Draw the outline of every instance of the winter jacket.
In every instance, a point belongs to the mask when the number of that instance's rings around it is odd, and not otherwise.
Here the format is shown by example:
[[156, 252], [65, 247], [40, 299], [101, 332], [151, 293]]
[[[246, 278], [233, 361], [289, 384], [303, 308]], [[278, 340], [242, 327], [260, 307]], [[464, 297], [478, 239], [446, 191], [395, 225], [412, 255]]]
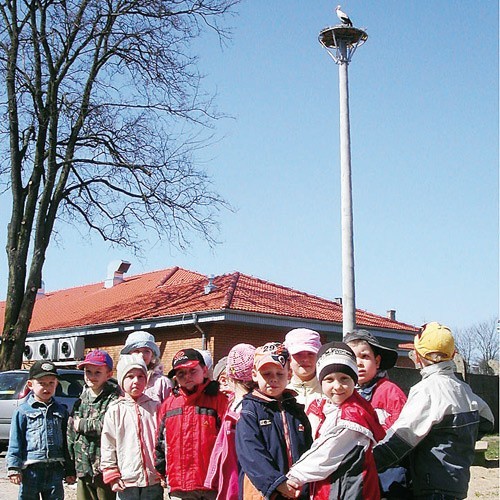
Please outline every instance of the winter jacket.
[[101, 439], [101, 462], [100, 467], [103, 473], [103, 479], [105, 483], [110, 483], [117, 479], [121, 478], [127, 487], [144, 487], [159, 483], [160, 479], [154, 467], [154, 451], [156, 432], [156, 414], [160, 403], [142, 394], [136, 401], [127, 394], [115, 401], [110, 405], [105, 415]]
[[[102, 392], [96, 397], [88, 387], [84, 388], [80, 398], [76, 401], [69, 419], [68, 432], [68, 447], [70, 456], [75, 465], [77, 477], [96, 476], [100, 473], [100, 460], [101, 434], [105, 413], [110, 403], [118, 399], [120, 394], [120, 390], [118, 386], [108, 381], [104, 384]], [[79, 417], [79, 422], [78, 431], [74, 430], [73, 417]]]
[[397, 463], [405, 456], [409, 454], [413, 490], [416, 497], [435, 493], [448, 495], [455, 498], [466, 498], [470, 476], [470, 467], [473, 461], [475, 444], [479, 432], [487, 432], [493, 429], [493, 415], [487, 404], [473, 392], [467, 384], [457, 379], [454, 373], [455, 364], [451, 361], [446, 361], [424, 367], [421, 371], [422, 380], [411, 388], [407, 402], [398, 419], [389, 430], [385, 439], [373, 449], [378, 470], [381, 471]]
[[317, 399], [322, 397], [322, 393], [321, 384], [317, 378], [318, 377], [314, 377], [308, 381], [303, 381], [295, 375], [293, 375], [287, 388], [296, 392], [295, 398], [298, 403], [303, 404], [306, 410], [313, 400]]
[[370, 403], [367, 402], [355, 391], [341, 406], [322, 404], [327, 412], [319, 431], [320, 435], [313, 443], [312, 447], [292, 466], [287, 476], [295, 479], [298, 484], [315, 483], [312, 489], [314, 500], [360, 499], [375, 500], [380, 498], [380, 493], [376, 468], [373, 458], [372, 448], [385, 434]]
[[376, 383], [370, 400], [369, 401], [376, 412], [380, 423], [386, 432], [397, 419], [402, 410], [402, 409], [406, 402], [407, 397], [398, 385], [391, 381], [386, 377], [381, 377]]
[[171, 493], [178, 491], [208, 490], [204, 484], [212, 452], [228, 403], [227, 397], [219, 391], [219, 383], [207, 379], [204, 383], [199, 385], [195, 393], [189, 395], [181, 388], [176, 388], [162, 404], [158, 416], [158, 437], [156, 445], [156, 469], [162, 476], [166, 477]]
[[[276, 488], [287, 479], [286, 474], [293, 463], [310, 447], [312, 440], [310, 424], [304, 410], [304, 406], [296, 402], [292, 391], [285, 390], [281, 400], [267, 397], [255, 390], [243, 398], [241, 414], [236, 426], [236, 447], [238, 459], [241, 467], [239, 482], [240, 498], [247, 500], [251, 498], [263, 497], [267, 499], [276, 494], [273, 498], [284, 498], [276, 492]], [[308, 498], [308, 492], [307, 487], [299, 498]]]
[[66, 407], [52, 398], [47, 404], [36, 400], [31, 392], [26, 402], [20, 405], [15, 411], [12, 418], [6, 464], [9, 471], [19, 472], [29, 464], [38, 463], [59, 462], [65, 466], [65, 476], [74, 476], [75, 472], [67, 449], [67, 432], [68, 412]]
[[168, 377], [163, 374], [163, 370], [162, 366], [157, 366], [153, 369], [148, 371], [148, 377], [147, 386], [143, 393], [152, 399], [156, 399], [161, 403], [167, 398], [170, 393], [172, 389], [172, 383]]
[[207, 488], [211, 490], [217, 490], [217, 500], [238, 500], [238, 484], [239, 466], [236, 452], [235, 437], [236, 424], [241, 413], [228, 409], [226, 414], [223, 419], [222, 425], [219, 431], [211, 456], [208, 470], [204, 485]]

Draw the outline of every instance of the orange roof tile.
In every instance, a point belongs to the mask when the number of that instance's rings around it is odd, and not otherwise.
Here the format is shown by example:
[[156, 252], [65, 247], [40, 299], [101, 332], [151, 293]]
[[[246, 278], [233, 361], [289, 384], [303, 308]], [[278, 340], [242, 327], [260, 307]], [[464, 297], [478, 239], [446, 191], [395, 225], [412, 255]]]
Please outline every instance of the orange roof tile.
[[[175, 267], [167, 269], [126, 277], [123, 282], [110, 288], [104, 288], [103, 282], [47, 293], [41, 298], [37, 299], [29, 331], [37, 332], [76, 327], [88, 327], [98, 325], [113, 325], [120, 322], [152, 319], [206, 311], [222, 311], [227, 310], [342, 323], [342, 306], [333, 301], [328, 300], [237, 272], [215, 277], [213, 283], [216, 288], [206, 295], [203, 288], [208, 284], [206, 275]], [[356, 323], [361, 326], [404, 331], [415, 331], [415, 327], [361, 310], [356, 310]], [[5, 302], [0, 302], [0, 326], [3, 326]]]

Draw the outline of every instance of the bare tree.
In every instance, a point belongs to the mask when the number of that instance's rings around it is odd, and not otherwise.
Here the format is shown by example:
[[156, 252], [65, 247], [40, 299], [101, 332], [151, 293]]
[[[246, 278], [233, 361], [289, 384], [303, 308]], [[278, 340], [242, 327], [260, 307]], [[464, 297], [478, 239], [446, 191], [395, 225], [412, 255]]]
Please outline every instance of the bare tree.
[[457, 348], [466, 361], [469, 368], [476, 365], [480, 374], [493, 374], [490, 361], [498, 361], [499, 351], [499, 333], [497, 327], [497, 321], [493, 318], [461, 330], [457, 330], [455, 337]]
[[12, 206], [6, 245], [9, 271], [0, 357], [0, 369], [19, 368], [49, 242], [60, 222], [82, 223], [112, 244], [125, 245], [137, 250], [144, 228], [182, 248], [189, 244], [191, 233], [199, 233], [212, 244], [217, 211], [227, 204], [213, 191], [206, 172], [196, 166], [196, 151], [206, 145], [209, 135], [204, 133], [216, 117], [211, 97], [202, 95], [196, 57], [190, 56], [190, 42], [207, 28], [216, 32], [222, 42], [231, 33], [220, 25], [239, 0], [0, 0], [0, 65], [2, 87], [0, 91], [2, 148], [0, 171], [4, 194], [11, 193]]

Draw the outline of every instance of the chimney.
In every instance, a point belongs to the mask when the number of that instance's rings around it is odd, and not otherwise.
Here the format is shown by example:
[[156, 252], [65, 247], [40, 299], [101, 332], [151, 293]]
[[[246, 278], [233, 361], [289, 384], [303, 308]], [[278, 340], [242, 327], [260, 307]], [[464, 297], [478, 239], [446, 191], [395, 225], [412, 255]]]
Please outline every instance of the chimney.
[[396, 310], [394, 309], [389, 309], [391, 310], [387, 310], [387, 318], [394, 321], [396, 320]]
[[334, 302], [340, 305], [342, 305], [342, 297], [336, 297], [335, 299], [334, 297]]
[[208, 283], [209, 284], [205, 285], [204, 290], [205, 295], [209, 294], [217, 288], [215, 284], [214, 286], [213, 279], [214, 281], [214, 276], [213, 274], [209, 276], [208, 277]]
[[45, 297], [45, 285], [43, 280], [41, 280], [40, 288], [38, 288], [36, 296], [36, 300], [37, 299], [44, 297]]
[[104, 282], [104, 288], [111, 288], [115, 286], [124, 281], [123, 275], [127, 272], [131, 265], [129, 262], [121, 260], [116, 260], [109, 263], [107, 269], [107, 276]]

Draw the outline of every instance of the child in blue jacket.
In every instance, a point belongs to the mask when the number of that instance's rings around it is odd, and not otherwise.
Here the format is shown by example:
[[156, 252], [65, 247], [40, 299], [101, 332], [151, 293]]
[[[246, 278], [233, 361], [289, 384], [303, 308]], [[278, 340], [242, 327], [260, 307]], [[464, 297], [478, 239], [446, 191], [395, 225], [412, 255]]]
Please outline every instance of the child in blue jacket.
[[[311, 446], [312, 440], [310, 424], [304, 410], [304, 406], [296, 402], [294, 392], [286, 389], [291, 373], [288, 351], [280, 343], [272, 342], [258, 348], [255, 353], [252, 377], [259, 387], [243, 398], [241, 413], [236, 428], [236, 448], [239, 462], [241, 466], [240, 477], [240, 498], [244, 500], [257, 497], [279, 499], [292, 497], [296, 492], [288, 486], [286, 474], [293, 463]], [[299, 498], [309, 498], [306, 487]]]

